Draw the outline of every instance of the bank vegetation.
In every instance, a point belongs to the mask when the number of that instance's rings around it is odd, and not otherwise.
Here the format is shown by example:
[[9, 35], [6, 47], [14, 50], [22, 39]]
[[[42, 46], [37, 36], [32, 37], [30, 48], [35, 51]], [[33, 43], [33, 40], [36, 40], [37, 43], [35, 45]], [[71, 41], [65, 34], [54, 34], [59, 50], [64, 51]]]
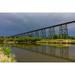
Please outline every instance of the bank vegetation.
[[39, 37], [31, 37], [31, 36], [29, 37], [27, 36], [28, 37], [24, 36], [10, 37], [0, 37], [0, 43], [16, 43], [21, 44], [19, 43], [23, 44], [26, 43], [27, 44], [31, 44], [44, 43], [49, 43], [50, 44], [51, 43], [58, 44], [62, 43], [60, 44], [66, 44], [64, 43], [71, 44], [75, 44], [75, 38], [73, 36], [63, 35], [54, 35], [51, 37], [45, 37], [47, 38]]
[[16, 62], [15, 57], [12, 53], [11, 55], [11, 49], [7, 47], [8, 48], [0, 47], [0, 62]]

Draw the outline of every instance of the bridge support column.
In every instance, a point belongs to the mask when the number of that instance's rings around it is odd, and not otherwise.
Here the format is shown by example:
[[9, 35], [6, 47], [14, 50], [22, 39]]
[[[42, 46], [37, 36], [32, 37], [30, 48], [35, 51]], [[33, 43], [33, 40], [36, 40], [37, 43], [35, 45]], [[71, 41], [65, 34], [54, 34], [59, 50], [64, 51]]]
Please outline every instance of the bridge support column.
[[26, 37], [30, 35], [26, 33], [25, 35]]
[[46, 29], [44, 29], [40, 30], [41, 33], [41, 37], [46, 38]]
[[55, 34], [55, 27], [51, 27], [53, 28], [49, 28], [48, 32], [48, 36], [49, 38], [53, 38]]
[[35, 37], [39, 37], [39, 31], [35, 31]]
[[34, 32], [31, 32], [31, 36], [34, 37], [35, 37]]
[[32, 33], [27, 33], [26, 36], [31, 37], [32, 37]]
[[59, 26], [59, 34], [61, 37], [62, 38], [67, 38], [68, 36], [68, 30], [67, 25], [68, 24]]
[[34, 36], [33, 32], [31, 32], [30, 35], [32, 38]]

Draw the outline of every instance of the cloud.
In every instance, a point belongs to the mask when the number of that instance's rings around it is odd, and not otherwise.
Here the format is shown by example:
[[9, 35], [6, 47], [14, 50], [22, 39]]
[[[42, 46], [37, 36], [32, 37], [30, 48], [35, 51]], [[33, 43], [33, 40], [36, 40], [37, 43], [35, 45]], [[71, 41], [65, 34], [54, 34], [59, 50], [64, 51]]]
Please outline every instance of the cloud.
[[[3, 35], [9, 35], [9, 34], [13, 35], [18, 33], [27, 32], [25, 31], [35, 30], [36, 29], [45, 27], [50, 26], [61, 23], [69, 21], [75, 20], [75, 13], [0, 13], [0, 33]], [[73, 24], [71, 27], [71, 24], [69, 28], [70, 28], [71, 31], [73, 27], [73, 29], [72, 33], [74, 33], [74, 27], [75, 27]]]

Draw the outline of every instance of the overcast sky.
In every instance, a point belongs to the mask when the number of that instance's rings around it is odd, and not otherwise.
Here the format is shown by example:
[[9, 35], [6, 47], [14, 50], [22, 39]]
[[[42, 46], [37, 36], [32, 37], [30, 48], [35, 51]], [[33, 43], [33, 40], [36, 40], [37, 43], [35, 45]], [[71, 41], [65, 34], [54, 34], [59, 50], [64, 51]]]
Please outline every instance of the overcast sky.
[[[0, 33], [1, 37], [3, 35], [13, 35], [19, 33], [21, 33], [32, 30], [32, 29], [35, 30], [36, 29], [45, 27], [54, 25], [55, 24], [63, 23], [63, 22], [75, 20], [75, 13], [0, 13]], [[75, 24], [71, 24], [73, 25], [69, 25], [69, 30], [71, 34], [75, 35], [75, 31], [74, 33], [75, 29]]]

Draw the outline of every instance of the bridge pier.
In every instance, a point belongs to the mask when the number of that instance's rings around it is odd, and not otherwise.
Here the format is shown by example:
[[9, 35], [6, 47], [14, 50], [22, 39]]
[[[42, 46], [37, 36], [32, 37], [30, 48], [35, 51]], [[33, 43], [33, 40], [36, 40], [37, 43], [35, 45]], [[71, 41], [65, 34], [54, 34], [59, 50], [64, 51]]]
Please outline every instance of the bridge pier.
[[68, 34], [68, 31], [67, 24], [59, 26], [59, 34], [61, 37], [62, 38], [67, 38]]
[[55, 34], [55, 27], [51, 27], [53, 28], [49, 28], [48, 31], [48, 36], [49, 38], [53, 38], [53, 37]]
[[35, 32], [32, 32], [32, 36], [35, 37]]
[[31, 37], [34, 37], [34, 33], [32, 31], [30, 34]]
[[26, 34], [28, 35], [26, 36], [31, 37], [31, 34], [29, 33]]
[[41, 29], [43, 30], [40, 30], [41, 37], [46, 38], [46, 29]]
[[35, 37], [40, 37], [39, 32], [40, 31], [35, 31]]

